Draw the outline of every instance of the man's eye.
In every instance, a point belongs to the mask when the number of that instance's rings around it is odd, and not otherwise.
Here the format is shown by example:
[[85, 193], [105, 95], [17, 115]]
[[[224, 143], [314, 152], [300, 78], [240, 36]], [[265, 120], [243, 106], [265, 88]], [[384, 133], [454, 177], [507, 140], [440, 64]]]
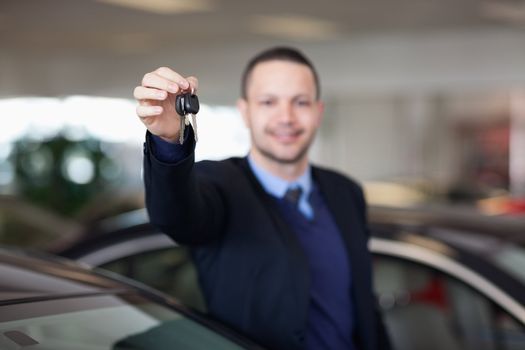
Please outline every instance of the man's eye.
[[272, 100], [264, 100], [260, 101], [260, 104], [266, 106], [270, 106], [274, 103], [273, 102]]
[[300, 106], [309, 106], [311, 105], [310, 101], [306, 100], [301, 100], [297, 101], [297, 104]]

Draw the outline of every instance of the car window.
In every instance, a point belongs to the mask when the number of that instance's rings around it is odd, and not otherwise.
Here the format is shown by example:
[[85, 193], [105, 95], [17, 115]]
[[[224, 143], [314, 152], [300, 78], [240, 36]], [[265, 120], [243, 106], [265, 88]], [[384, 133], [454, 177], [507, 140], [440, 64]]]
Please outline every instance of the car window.
[[395, 348], [409, 350], [414, 349], [485, 350], [508, 349], [525, 349], [525, 329], [514, 318], [483, 295], [460, 281], [434, 269], [408, 261], [379, 255], [374, 257], [374, 282], [380, 305], [383, 310], [384, 318]]
[[190, 257], [188, 249], [184, 247], [173, 247], [149, 251], [150, 252], [127, 256], [101, 265], [100, 267], [125, 276], [141, 282], [156, 289], [175, 297], [182, 303], [197, 310], [204, 312], [206, 311], [205, 303], [199, 286], [196, 269]]
[[522, 247], [514, 246], [509, 244], [492, 256], [488, 256], [491, 260], [510, 274], [521, 281], [523, 283], [525, 283], [525, 251]]
[[500, 238], [481, 234], [470, 233], [458, 230], [445, 229], [434, 229], [429, 231], [430, 236], [439, 237], [439, 240], [449, 242], [457, 246], [463, 247], [469, 251], [473, 251], [480, 256], [482, 256], [521, 282], [525, 284], [525, 249], [521, 246], [516, 245], [508, 241], [502, 240]]
[[37, 350], [60, 350], [83, 349], [87, 350], [164, 349], [205, 350], [212, 349], [226, 350], [242, 348], [231, 340], [192, 320], [184, 315], [162, 305], [153, 303], [136, 295], [113, 296], [109, 295], [62, 299], [2, 306], [0, 318], [0, 349], [17, 349], [27, 347]]

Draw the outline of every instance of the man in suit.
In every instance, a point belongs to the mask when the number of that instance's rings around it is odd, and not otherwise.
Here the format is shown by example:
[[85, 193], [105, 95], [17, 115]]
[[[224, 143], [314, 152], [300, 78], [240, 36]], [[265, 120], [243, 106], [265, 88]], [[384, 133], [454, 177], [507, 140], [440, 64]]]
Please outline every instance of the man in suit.
[[198, 83], [195, 77], [184, 77], [170, 68], [163, 67], [145, 75], [140, 86], [135, 88], [134, 95], [139, 102], [137, 114], [148, 129], [144, 151], [144, 176], [147, 206], [151, 222], [179, 243], [190, 245], [209, 312], [214, 317], [271, 349], [388, 349], [389, 345], [374, 299], [371, 282], [371, 258], [367, 248], [368, 233], [365, 202], [361, 188], [355, 182], [340, 174], [310, 165], [308, 151], [322, 120], [323, 104], [320, 98], [319, 79], [313, 65], [302, 53], [292, 48], [280, 47], [263, 51], [248, 63], [242, 78], [241, 96], [237, 105], [251, 134], [251, 148], [248, 157], [194, 163], [194, 142], [191, 128], [186, 129], [183, 145], [179, 144], [180, 127], [179, 118], [174, 108], [175, 95], [196, 90]]

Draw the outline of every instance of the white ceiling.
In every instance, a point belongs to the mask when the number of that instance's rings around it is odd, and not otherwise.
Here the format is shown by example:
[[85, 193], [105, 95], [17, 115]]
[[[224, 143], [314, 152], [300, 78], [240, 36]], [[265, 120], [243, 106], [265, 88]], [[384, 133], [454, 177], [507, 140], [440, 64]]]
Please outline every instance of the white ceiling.
[[159, 13], [115, 4], [115, 0], [0, 0], [0, 96], [33, 95], [101, 94], [126, 96], [143, 74], [160, 65], [170, 65], [187, 74], [202, 75], [209, 88], [210, 98], [221, 102], [237, 94], [222, 91], [236, 89], [239, 74], [243, 64], [257, 49], [274, 44], [294, 44], [312, 54], [329, 76], [331, 58], [340, 54], [338, 49], [347, 41], [360, 42], [362, 38], [387, 35], [401, 37], [425, 33], [466, 31], [470, 33], [497, 30], [522, 31], [521, 17], [525, 12], [521, 1], [459, 0], [326, 0], [320, 1], [286, 0], [247, 1], [243, 0], [124, 0], [135, 5], [171, 3], [189, 11], [182, 13]]

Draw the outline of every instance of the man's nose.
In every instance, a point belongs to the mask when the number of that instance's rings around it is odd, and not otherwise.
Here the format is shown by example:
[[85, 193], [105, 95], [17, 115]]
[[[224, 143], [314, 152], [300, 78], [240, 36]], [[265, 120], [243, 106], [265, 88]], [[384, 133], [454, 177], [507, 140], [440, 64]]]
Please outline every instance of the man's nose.
[[295, 120], [295, 112], [293, 108], [293, 104], [291, 103], [286, 102], [281, 104], [279, 112], [279, 121], [283, 123], [289, 124], [294, 122]]

